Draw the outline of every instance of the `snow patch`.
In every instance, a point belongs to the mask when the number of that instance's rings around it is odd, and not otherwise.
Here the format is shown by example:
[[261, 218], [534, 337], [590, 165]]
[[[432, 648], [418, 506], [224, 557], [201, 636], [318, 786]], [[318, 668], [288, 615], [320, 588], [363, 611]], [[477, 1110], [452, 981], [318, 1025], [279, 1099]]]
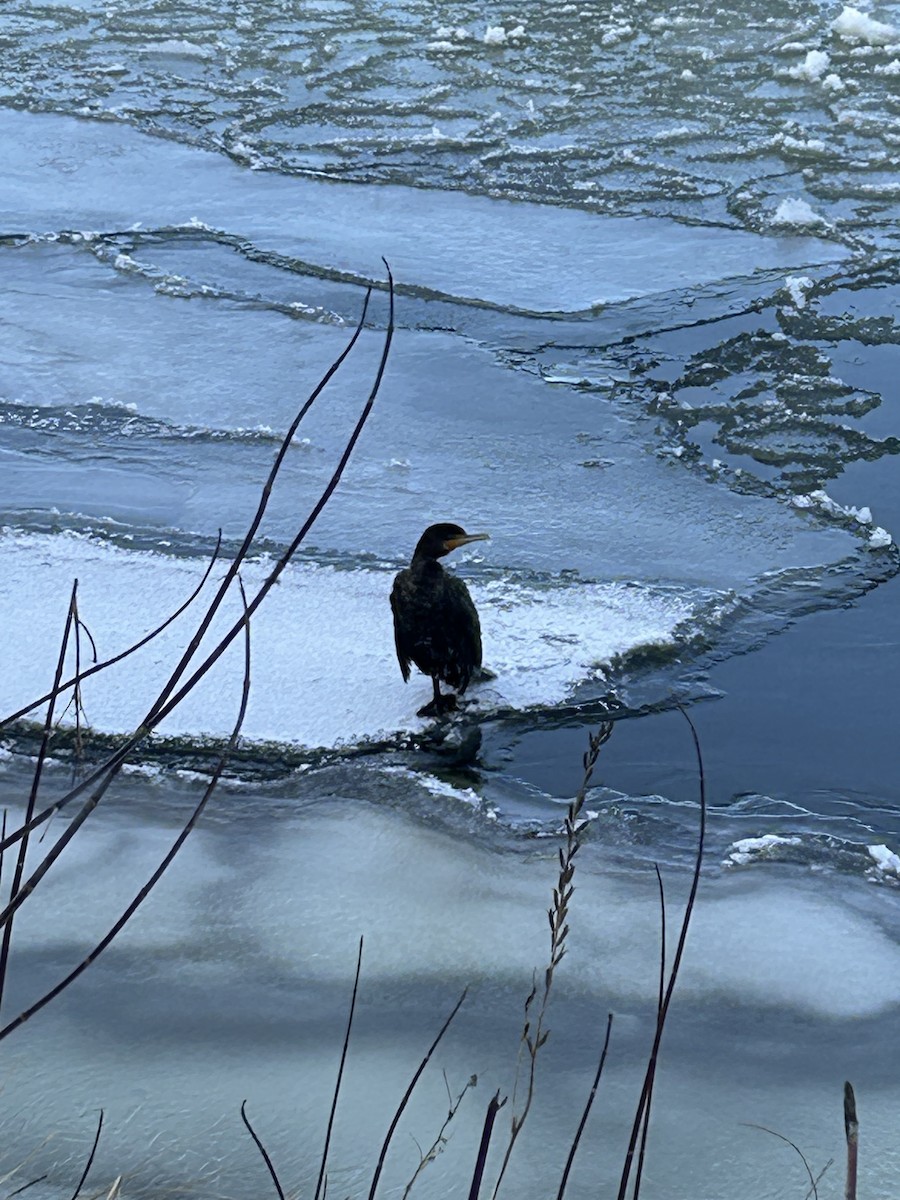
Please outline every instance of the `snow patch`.
[[814, 285], [813, 280], [806, 276], [788, 276], [785, 280], [785, 289], [788, 293], [795, 308], [800, 309], [804, 308], [806, 304], [806, 294]]
[[840, 14], [832, 23], [831, 28], [842, 40], [871, 45], [887, 45], [897, 40], [900, 34], [897, 28], [873, 19], [852, 6], [845, 6]]
[[800, 198], [785, 198], [779, 204], [772, 218], [772, 224], [778, 226], [786, 226], [805, 227], [828, 224], [826, 219], [814, 210], [807, 201]]
[[745, 865], [754, 859], [766, 858], [775, 846], [800, 845], [801, 839], [795, 836], [787, 837], [771, 834], [761, 835], [763, 836], [742, 839], [732, 843], [725, 865]]
[[884, 844], [867, 846], [866, 849], [877, 865], [872, 870], [879, 872], [890, 872], [900, 876], [900, 856], [893, 852]]
[[830, 64], [830, 58], [827, 52], [819, 50], [809, 50], [803, 62], [789, 69], [788, 74], [793, 78], [811, 81], [816, 81], [821, 79]]

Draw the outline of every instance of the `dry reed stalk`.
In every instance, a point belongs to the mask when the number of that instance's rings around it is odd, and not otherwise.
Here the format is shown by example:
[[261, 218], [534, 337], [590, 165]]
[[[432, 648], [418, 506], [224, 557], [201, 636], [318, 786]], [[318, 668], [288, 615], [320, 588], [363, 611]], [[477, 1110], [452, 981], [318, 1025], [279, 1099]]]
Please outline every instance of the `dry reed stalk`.
[[[335, 469], [299, 532], [260, 585], [253, 600], [244, 604], [244, 612], [187, 681], [172, 695], [225, 593], [226, 581], [221, 584], [187, 650], [138, 728], [110, 758], [82, 782], [0, 841], [0, 852], [27, 838], [31, 831], [77, 797], [97, 785], [67, 827], [24, 883], [18, 888], [0, 914], [0, 926], [7, 926], [18, 909], [29, 897], [99, 803], [129, 755], [199, 682], [247, 625], [251, 617], [283, 572], [336, 488], [374, 404], [383, 377], [392, 340], [394, 325], [394, 303], [393, 280], [388, 266], [389, 296], [389, 316], [380, 363], [370, 393]], [[349, 345], [334, 362], [298, 414], [282, 444], [250, 528], [236, 559], [230, 565], [225, 579], [229, 585], [247, 555], [254, 534], [265, 511], [273, 483], [299, 421], [343, 361], [361, 331], [366, 307]], [[67, 986], [102, 950], [130, 916], [130, 911], [68, 978], [0, 1032], [2, 1039]], [[152, 887], [167, 863], [153, 877]], [[134, 903], [141, 903], [144, 893]]]
[[507, 1103], [507, 1097], [500, 1099], [498, 1090], [491, 1099], [488, 1105], [471, 1185], [468, 1200], [478, 1200], [479, 1192], [485, 1169], [490, 1142], [496, 1117], [499, 1111]]
[[[534, 1096], [538, 1053], [549, 1037], [550, 1031], [544, 1027], [555, 973], [565, 955], [569, 928], [568, 921], [569, 905], [574, 892], [575, 857], [580, 847], [581, 814], [600, 750], [612, 733], [614, 724], [605, 721], [595, 734], [589, 734], [589, 746], [583, 757], [584, 775], [577, 794], [568, 808], [564, 823], [565, 845], [559, 849], [559, 872], [548, 917], [550, 928], [550, 951], [548, 965], [545, 969], [538, 998], [538, 985], [535, 981], [525, 1003], [525, 1022], [520, 1041], [520, 1050], [516, 1081], [513, 1091], [513, 1111], [511, 1119], [510, 1135], [492, 1195], [492, 1200], [496, 1199], [517, 1140], [530, 1112]], [[515, 1109], [518, 1075], [523, 1056], [529, 1060], [525, 1099], [520, 1112]], [[536, 1016], [532, 1019], [534, 1000], [538, 1000]]]
[[268, 1170], [280, 1200], [285, 1200], [285, 1194], [270, 1156], [246, 1114], [246, 1098], [241, 1105], [240, 1114], [242, 1120], [258, 1149]]
[[847, 1148], [847, 1163], [845, 1189], [845, 1200], [856, 1200], [857, 1190], [858, 1144], [859, 1129], [854, 1090], [849, 1082], [844, 1083], [844, 1113], [845, 1133]]
[[326, 1167], [332, 1132], [338, 1103], [354, 1017], [359, 987], [364, 940], [361, 935], [359, 943], [357, 962], [350, 1006], [337, 1077], [330, 1110], [318, 1179], [313, 1200], [324, 1200], [324, 1195], [327, 1184]]
[[83, 1186], [91, 1169], [99, 1142], [102, 1130], [104, 1117], [103, 1109], [100, 1109], [98, 1124], [92, 1146], [86, 1163], [72, 1197], [72, 1200], [77, 1200]]
[[563, 1200], [564, 1195], [568, 1180], [577, 1150], [598, 1089], [608, 1052], [613, 1020], [613, 1014], [609, 1012], [608, 1016], [604, 1040], [598, 1064], [589, 1094], [583, 1110], [581, 1118], [567, 1158], [556, 1200]]
[[[625, 1200], [638, 1141], [648, 1114], [653, 1091], [660, 1047], [669, 1008], [680, 968], [699, 884], [705, 840], [707, 806], [705, 772], [700, 744], [696, 729], [686, 711], [677, 705], [691, 731], [698, 771], [700, 819], [697, 849], [691, 884], [673, 961], [662, 1003], [658, 1010], [655, 1034], [638, 1104], [636, 1110], [616, 1200]], [[635, 1175], [633, 1200], [638, 1200], [644, 1157], [640, 1157]]]
[[423, 1072], [434, 1052], [465, 1000], [469, 989], [465, 988], [419, 1065], [410, 1082], [392, 1119], [381, 1149], [368, 1196], [368, 1200], [374, 1200], [375, 1195], [392, 1138], [402, 1115]]
[[[55, 706], [61, 690], [61, 682], [73, 624], [77, 621], [77, 599], [78, 579], [72, 585], [64, 629], [60, 645], [52, 689], [49, 697], [42, 737], [33, 774], [25, 816], [26, 826], [33, 817], [44, 766], [53, 729]], [[19, 843], [9, 895], [11, 903], [17, 899], [21, 889], [29, 840], [27, 833]], [[7, 977], [13, 927], [11, 913], [10, 920], [4, 926], [2, 940], [0, 944], [0, 1006], [2, 1002]]]

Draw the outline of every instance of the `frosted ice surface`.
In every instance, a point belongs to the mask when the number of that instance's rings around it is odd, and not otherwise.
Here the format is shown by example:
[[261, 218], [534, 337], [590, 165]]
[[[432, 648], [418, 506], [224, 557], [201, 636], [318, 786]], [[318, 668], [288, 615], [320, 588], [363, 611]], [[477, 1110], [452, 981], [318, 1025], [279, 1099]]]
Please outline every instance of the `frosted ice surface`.
[[382, 185], [370, 191], [305, 177], [258, 176], [210, 152], [143, 135], [123, 125], [97, 125], [51, 114], [34, 114], [0, 111], [0, 156], [5, 164], [5, 187], [0, 202], [0, 226], [20, 229], [24, 211], [35, 230], [128, 226], [138, 217], [149, 227], [183, 223], [194, 217], [216, 228], [236, 230], [266, 248], [307, 258], [313, 246], [317, 262], [366, 277], [383, 277], [382, 254], [389, 259], [397, 279], [462, 298], [474, 298], [531, 311], [583, 311], [594, 306], [751, 275], [756, 271], [834, 261], [846, 257], [845, 248], [808, 237], [769, 238], [748, 232], [712, 226], [696, 228], [663, 218], [610, 217], [532, 203], [516, 203], [454, 192]]
[[698, 904], [681, 983], [688, 992], [711, 989], [740, 996], [747, 1002], [790, 1007], [824, 1016], [843, 1017], [871, 1015], [897, 1004], [900, 993], [900, 947], [872, 921], [852, 910], [819, 881], [815, 887], [776, 885], [770, 876], [758, 889], [745, 890], [740, 885], [748, 876], [734, 876], [738, 894], [720, 895]]
[[483, 40], [486, 45], [504, 45], [507, 39], [507, 35], [503, 26], [488, 26], [484, 32]]
[[[414, 712], [431, 697], [431, 682], [416, 673], [405, 686], [396, 661], [388, 599], [393, 575], [390, 571], [333, 569], [303, 562], [290, 568], [253, 619], [253, 688], [244, 732], [249, 738], [282, 740], [316, 748], [424, 727]], [[21, 536], [0, 541], [0, 602], [7, 655], [0, 684], [0, 712], [7, 713], [47, 691], [72, 579], [79, 577], [79, 609], [106, 657], [132, 643], [176, 608], [202, 574], [203, 565], [195, 560], [171, 560], [155, 554], [134, 554], [74, 537]], [[472, 584], [471, 591], [481, 613], [486, 663], [498, 676], [485, 687], [469, 689], [485, 710], [552, 704], [565, 700], [572, 687], [636, 646], [671, 642], [676, 627], [692, 613], [688, 597], [615, 583], [559, 585], [539, 591], [510, 582], [501, 588]], [[84, 685], [88, 721], [102, 730], [123, 731], [136, 727], [190, 634], [185, 616], [144, 651]], [[234, 723], [241, 688], [243, 652], [238, 641], [212, 673], [160, 727], [165, 734], [226, 734]], [[243, 573], [251, 595], [264, 569], [251, 563]], [[227, 606], [229, 624], [240, 614], [237, 597]]]

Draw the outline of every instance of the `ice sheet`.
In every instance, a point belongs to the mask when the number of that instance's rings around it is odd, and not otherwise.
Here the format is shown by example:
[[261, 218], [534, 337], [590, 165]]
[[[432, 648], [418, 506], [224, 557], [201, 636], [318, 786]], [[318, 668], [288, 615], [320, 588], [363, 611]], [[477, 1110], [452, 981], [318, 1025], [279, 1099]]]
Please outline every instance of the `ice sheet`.
[[[368, 568], [350, 571], [301, 562], [289, 570], [264, 603], [252, 625], [253, 687], [244, 730], [246, 737], [320, 747], [366, 740], [425, 727], [415, 711], [431, 697], [431, 681], [418, 674], [405, 686], [396, 661], [388, 600], [393, 574]], [[79, 578], [79, 610], [105, 656], [127, 646], [177, 607], [203, 573], [203, 563], [123, 551], [75, 536], [33, 536], [8, 537], [0, 543], [0, 613], [6, 633], [4, 670], [0, 682], [0, 711], [5, 713], [42, 694], [50, 684], [72, 578]], [[498, 678], [470, 689], [481, 711], [557, 704], [578, 684], [638, 646], [671, 645], [677, 626], [693, 612], [688, 595], [617, 583], [560, 585], [539, 590], [511, 582], [493, 581], [470, 588], [482, 617], [485, 663]], [[88, 721], [103, 731], [126, 731], [138, 725], [189, 636], [190, 626], [184, 617], [144, 651], [84, 685]], [[190, 736], [227, 733], [233, 724], [241, 689], [243, 651], [238, 641], [216, 668], [161, 726], [162, 733]], [[251, 596], [264, 568], [252, 563], [243, 574]], [[230, 622], [240, 613], [236, 595], [227, 607]]]
[[0, 156], [6, 164], [4, 193], [0, 201], [0, 229], [11, 232], [128, 228], [137, 221], [150, 228], [194, 220], [251, 238], [261, 246], [357, 276], [383, 278], [382, 254], [388, 258], [398, 280], [444, 294], [530, 311], [580, 311], [634, 297], [698, 286], [767, 270], [838, 261], [846, 255], [844, 248], [808, 237], [765, 238], [753, 233], [716, 227], [695, 228], [665, 219], [608, 217], [556, 207], [395, 186], [363, 189], [311, 179], [257, 174], [195, 148], [143, 135], [125, 126], [3, 110], [0, 114]]

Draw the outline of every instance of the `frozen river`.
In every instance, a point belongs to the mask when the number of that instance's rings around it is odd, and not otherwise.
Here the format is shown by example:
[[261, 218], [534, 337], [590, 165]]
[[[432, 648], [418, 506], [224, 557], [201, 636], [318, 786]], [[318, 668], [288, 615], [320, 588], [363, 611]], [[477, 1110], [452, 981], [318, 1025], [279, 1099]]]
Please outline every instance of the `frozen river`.
[[[654, 861], [668, 881], [670, 956], [696, 838], [696, 785], [689, 735], [672, 702], [691, 707], [710, 767], [710, 830], [700, 898], [666, 1035], [643, 1196], [752, 1200], [806, 1194], [804, 1166], [755, 1122], [795, 1140], [816, 1170], [842, 1155], [841, 1085], [854, 1081], [863, 1115], [865, 1189], [876, 1195], [896, 1176], [900, 1096], [890, 1055], [900, 1000], [900, 795], [892, 753], [900, 656], [896, 383], [900, 361], [897, 177], [900, 8], [786, 3], [745, 12], [692, 5], [525, 4], [519, 11], [433, 3], [30, 5], [10, 0], [0, 14], [0, 479], [0, 717], [48, 690], [73, 578], [79, 578], [79, 611], [103, 658], [118, 653], [174, 611], [202, 576], [220, 531], [225, 561], [237, 550], [282, 436], [310, 389], [348, 342], [370, 285], [374, 289], [360, 341], [294, 437], [243, 576], [252, 591], [291, 539], [330, 476], [374, 379], [388, 321], [383, 255], [396, 277], [396, 331], [379, 397], [338, 490], [253, 622], [253, 680], [239, 756], [180, 856], [120, 939], [59, 999], [3, 1041], [2, 1170], [43, 1198], [72, 1195], [102, 1107], [105, 1125], [85, 1195], [123, 1179], [123, 1195], [258, 1196], [270, 1181], [238, 1114], [244, 1098], [291, 1194], [313, 1193], [360, 935], [366, 939], [359, 1014], [331, 1153], [328, 1196], [367, 1196], [385, 1128], [415, 1066], [463, 987], [472, 989], [398, 1133], [378, 1194], [401, 1195], [448, 1107], [474, 1073], [444, 1152], [417, 1179], [412, 1196], [466, 1195], [488, 1097], [511, 1091], [525, 996], [544, 963], [560, 821], [580, 779], [586, 732], [611, 708], [620, 719], [598, 767], [578, 869], [570, 949], [558, 974], [534, 1107], [502, 1188], [522, 1198], [554, 1196], [611, 1010], [617, 1014], [607, 1071], [567, 1195], [614, 1194], [654, 1020], [659, 929]], [[244, 660], [237, 643], [142, 748], [17, 918], [2, 1025], [80, 961], [148, 876], [194, 805], [238, 709]], [[492, 535], [453, 559], [480, 609], [489, 677], [448, 731], [416, 718], [430, 682], [398, 672], [386, 595], [425, 526], [445, 519]], [[197, 624], [192, 608], [141, 652], [83, 685], [89, 763], [140, 722]], [[17, 723], [1, 732], [0, 795], [12, 823], [26, 796], [35, 731]], [[40, 802], [71, 785], [71, 723], [56, 739]], [[841, 1194], [838, 1165], [820, 1183], [822, 1197]], [[213, 633], [241, 612], [231, 595]], [[66, 830], [70, 807], [50, 824], [50, 840]]]

